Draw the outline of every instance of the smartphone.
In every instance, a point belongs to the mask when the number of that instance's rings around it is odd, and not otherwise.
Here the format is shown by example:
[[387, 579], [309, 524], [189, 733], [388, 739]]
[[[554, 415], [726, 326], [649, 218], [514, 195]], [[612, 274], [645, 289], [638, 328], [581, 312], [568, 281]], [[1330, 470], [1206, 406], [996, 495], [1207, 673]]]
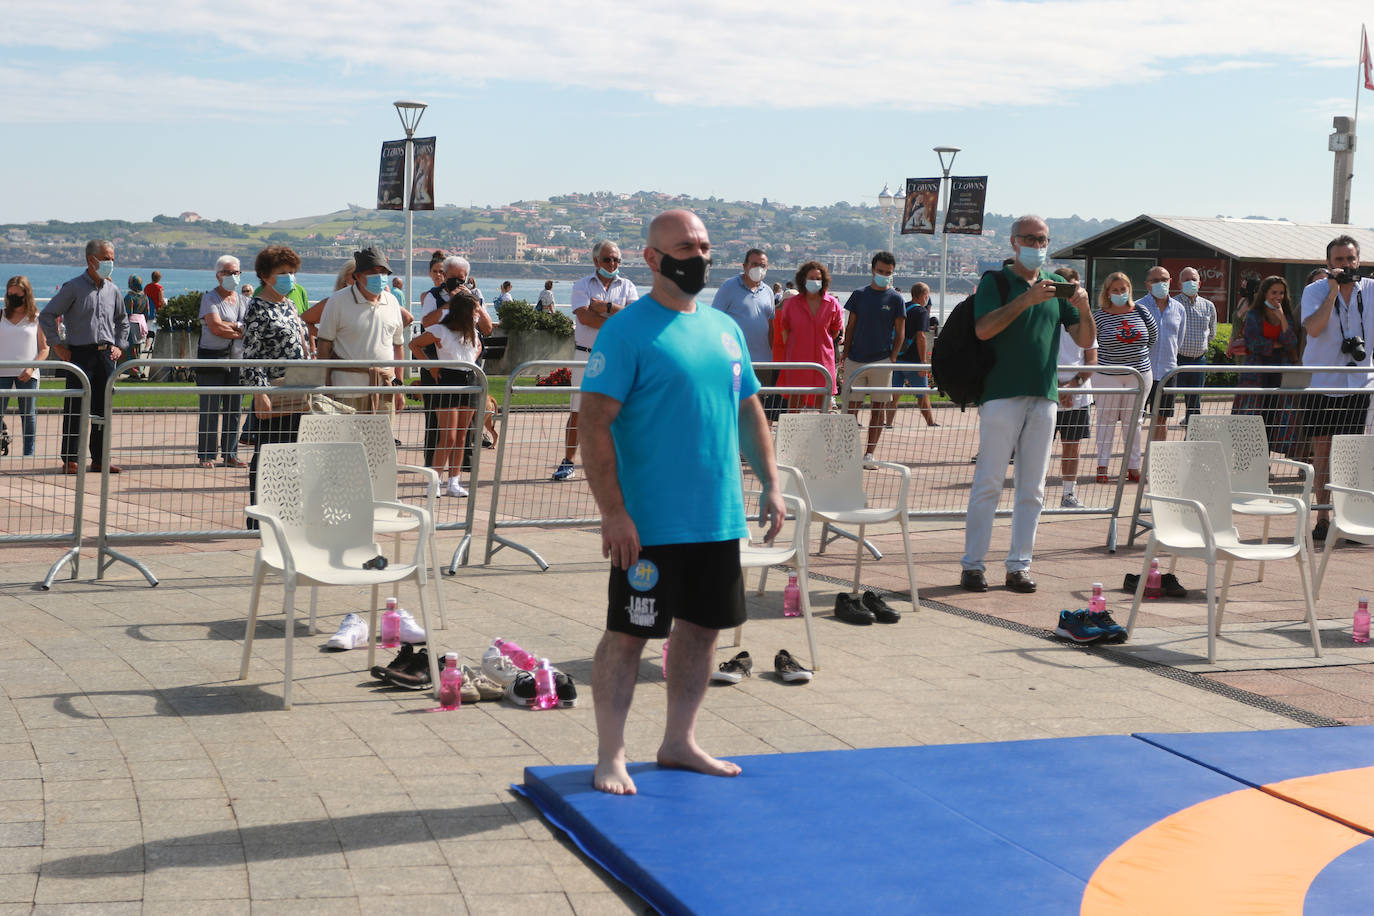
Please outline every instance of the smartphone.
[[1054, 282], [1055, 296], [1058, 298], [1069, 299], [1075, 294], [1078, 288], [1079, 284], [1075, 282]]

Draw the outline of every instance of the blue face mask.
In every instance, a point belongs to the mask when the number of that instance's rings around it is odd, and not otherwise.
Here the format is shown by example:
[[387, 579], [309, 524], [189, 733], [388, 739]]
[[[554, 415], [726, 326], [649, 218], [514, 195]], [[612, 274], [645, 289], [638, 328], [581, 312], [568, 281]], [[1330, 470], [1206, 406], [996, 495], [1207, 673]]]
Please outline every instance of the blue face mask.
[[368, 292], [374, 295], [379, 295], [385, 290], [388, 280], [387, 276], [383, 274], [370, 274], [365, 279], [365, 285]]
[[1165, 299], [1168, 295], [1168, 281], [1157, 281], [1150, 284], [1151, 295], [1158, 299]]
[[888, 289], [891, 285], [894, 278], [890, 275], [882, 275], [874, 273], [873, 278], [873, 285], [880, 289]]
[[821, 290], [823, 285], [823, 281], [818, 279], [808, 279], [805, 284], [806, 288], [809, 293], [819, 293]]
[[1041, 248], [1029, 246], [1022, 246], [1018, 253], [1018, 261], [1025, 269], [1037, 270], [1047, 262], [1048, 254], [1048, 248]]
[[99, 276], [104, 279], [109, 279], [112, 275], [114, 264], [114, 260], [98, 260], [96, 266], [96, 271]]
[[277, 293], [282, 296], [289, 296], [295, 286], [294, 275], [289, 273], [285, 273], [277, 276], [274, 282], [274, 288]]
[[598, 275], [605, 280], [615, 280], [619, 275], [619, 270], [618, 268], [612, 271], [608, 271], [604, 268], [599, 267], [597, 270]]
[[1186, 280], [1181, 282], [1181, 289], [1184, 294], [1191, 296], [1197, 295], [1199, 288], [1199, 281], [1193, 280]]
[[1111, 303], [1115, 306], [1120, 307], [1125, 305], [1129, 300], [1128, 294], [1124, 293], [1116, 293], [1109, 296]]

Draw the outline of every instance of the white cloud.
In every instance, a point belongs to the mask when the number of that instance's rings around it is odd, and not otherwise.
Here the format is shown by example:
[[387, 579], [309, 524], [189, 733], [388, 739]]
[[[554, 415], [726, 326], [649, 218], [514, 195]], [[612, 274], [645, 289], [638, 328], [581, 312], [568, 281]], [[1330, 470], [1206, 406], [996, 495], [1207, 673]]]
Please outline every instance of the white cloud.
[[[1107, 0], [1100, 2], [1001, 0], [935, 0], [898, 6], [886, 0], [763, 0], [742, 6], [733, 0], [704, 0], [682, 5], [643, 4], [637, 0], [456, 2], [432, 11], [427, 6], [384, 9], [363, 0], [185, 0], [172, 4], [128, 0], [100, 7], [100, 30], [85, 27], [93, 9], [86, 0], [51, 0], [7, 12], [7, 31], [0, 44], [55, 49], [60, 59], [99, 65], [103, 56], [146, 47], [145, 65], [116, 84], [122, 102], [174, 112], [211, 97], [219, 110], [244, 116], [308, 105], [337, 106], [341, 91], [270, 86], [209, 65], [196, 76], [173, 73], [163, 61], [182, 62], [180, 57], [155, 52], [184, 43], [221, 42], [260, 59], [334, 64], [342, 79], [446, 88], [486, 80], [510, 79], [537, 85], [639, 92], [668, 105], [925, 110], [1061, 102], [1066, 93], [1149, 80], [1170, 69], [1196, 74], [1260, 66], [1352, 66], [1356, 56], [1354, 27], [1363, 8], [1351, 0], [1324, 2], [1320, 21], [1338, 28], [1316, 28], [1310, 12], [1285, 1]], [[46, 121], [71, 114], [66, 97], [87, 71], [60, 63], [43, 79], [9, 84], [7, 106]]]

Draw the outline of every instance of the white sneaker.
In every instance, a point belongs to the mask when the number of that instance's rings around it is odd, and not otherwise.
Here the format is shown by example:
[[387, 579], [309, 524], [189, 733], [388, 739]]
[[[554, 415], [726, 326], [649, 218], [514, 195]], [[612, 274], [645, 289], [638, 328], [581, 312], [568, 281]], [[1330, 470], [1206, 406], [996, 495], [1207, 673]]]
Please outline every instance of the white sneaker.
[[481, 663], [482, 672], [502, 686], [512, 683], [520, 670], [494, 646], [491, 646], [484, 652]]
[[408, 610], [400, 609], [398, 612], [401, 618], [400, 627], [400, 639], [402, 643], [417, 644], [422, 644], [426, 642], [426, 634], [424, 629], [420, 627], [413, 616]]
[[465, 497], [469, 495], [467, 490], [461, 484], [460, 480], [456, 476], [449, 479], [446, 489], [446, 495], [453, 497]]
[[343, 619], [336, 633], [326, 641], [326, 648], [338, 650], [349, 650], [367, 644], [369, 636], [369, 628], [365, 619], [357, 613], [349, 613]]
[[866, 468], [872, 469], [876, 468], [875, 454], [869, 452], [864, 455], [863, 462], [863, 466]]
[[1082, 504], [1077, 498], [1075, 494], [1070, 493], [1066, 493], [1062, 496], [1060, 504], [1062, 508], [1079, 509], [1083, 508]]

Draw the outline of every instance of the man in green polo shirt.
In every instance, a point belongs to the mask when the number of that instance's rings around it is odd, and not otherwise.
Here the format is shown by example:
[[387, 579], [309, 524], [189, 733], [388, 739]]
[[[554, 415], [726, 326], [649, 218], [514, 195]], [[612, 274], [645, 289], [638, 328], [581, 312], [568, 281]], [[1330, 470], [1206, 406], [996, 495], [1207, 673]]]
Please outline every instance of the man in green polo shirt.
[[1015, 257], [1003, 270], [1009, 289], [1004, 302], [993, 273], [983, 276], [975, 296], [976, 335], [992, 346], [997, 359], [986, 381], [979, 409], [979, 453], [967, 511], [965, 545], [960, 586], [969, 591], [987, 591], [984, 559], [990, 544], [995, 512], [1011, 456], [1016, 454], [1011, 541], [1006, 561], [1006, 588], [1021, 593], [1035, 592], [1036, 586], [1029, 574], [1033, 546], [1044, 497], [1044, 482], [1050, 457], [1057, 410], [1059, 330], [1062, 325], [1082, 348], [1096, 339], [1088, 294], [1080, 285], [1070, 299], [1056, 298], [1054, 284], [1063, 278], [1042, 268], [1048, 256], [1049, 234], [1046, 222], [1039, 216], [1022, 216], [1013, 223], [1010, 238]]

